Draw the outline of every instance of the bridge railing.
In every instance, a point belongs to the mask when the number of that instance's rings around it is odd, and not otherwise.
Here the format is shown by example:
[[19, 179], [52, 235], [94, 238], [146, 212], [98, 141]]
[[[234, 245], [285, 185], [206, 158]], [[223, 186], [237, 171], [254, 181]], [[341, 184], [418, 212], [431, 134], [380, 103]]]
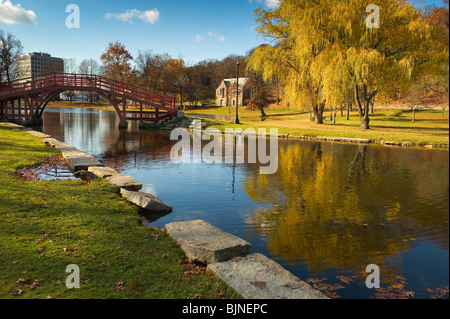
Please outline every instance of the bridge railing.
[[139, 100], [145, 103], [146, 102], [155, 106], [161, 106], [176, 109], [174, 97], [166, 95], [142, 88], [100, 76], [96, 75], [75, 74], [57, 73], [41, 75], [21, 79], [10, 82], [8, 85], [0, 87], [0, 97], [17, 94], [24, 92], [31, 92], [35, 90], [41, 90], [47, 88], [57, 87], [69, 90], [85, 89], [98, 89], [110, 92], [113, 94], [134, 100]]

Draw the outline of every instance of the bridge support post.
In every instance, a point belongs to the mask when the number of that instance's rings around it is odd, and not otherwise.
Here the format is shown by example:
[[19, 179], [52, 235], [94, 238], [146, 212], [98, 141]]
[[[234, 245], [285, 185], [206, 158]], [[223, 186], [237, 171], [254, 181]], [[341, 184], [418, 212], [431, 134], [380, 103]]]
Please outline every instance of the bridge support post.
[[124, 122], [119, 122], [119, 129], [126, 129], [127, 127], [127, 122], [126, 121]]

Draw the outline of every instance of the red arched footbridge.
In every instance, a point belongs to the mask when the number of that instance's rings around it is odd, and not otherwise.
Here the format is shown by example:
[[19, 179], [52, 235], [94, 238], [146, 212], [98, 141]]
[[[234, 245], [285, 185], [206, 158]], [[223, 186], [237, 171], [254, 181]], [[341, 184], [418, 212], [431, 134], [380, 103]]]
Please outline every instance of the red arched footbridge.
[[[100, 76], [75, 74], [54, 73], [16, 80], [0, 87], [0, 119], [7, 120], [21, 121], [25, 123], [32, 123], [40, 120], [47, 105], [61, 93], [67, 91], [84, 91], [95, 92], [107, 100], [114, 108], [118, 115], [122, 126], [126, 125], [126, 121], [131, 120], [142, 122], [149, 122], [158, 123], [167, 119], [177, 116], [175, 97], [162, 94]], [[130, 102], [136, 106], [131, 109], [127, 106]]]

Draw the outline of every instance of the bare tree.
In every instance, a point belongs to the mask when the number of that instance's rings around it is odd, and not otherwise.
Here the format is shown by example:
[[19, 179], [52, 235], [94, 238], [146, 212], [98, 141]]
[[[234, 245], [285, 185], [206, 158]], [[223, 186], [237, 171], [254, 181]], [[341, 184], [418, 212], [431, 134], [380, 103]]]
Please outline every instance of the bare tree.
[[[90, 59], [85, 59], [80, 63], [79, 68], [79, 72], [80, 74], [91, 75], [99, 75], [102, 73], [102, 69], [100, 65], [96, 60]], [[87, 96], [91, 104], [94, 102], [94, 99], [99, 99], [99, 95], [93, 92], [89, 92], [88, 91]]]
[[0, 30], [0, 82], [9, 82], [14, 80], [18, 77], [17, 68], [17, 61], [18, 57], [22, 54], [23, 47], [20, 41], [11, 33]]
[[[64, 73], [76, 73], [77, 71], [77, 64], [75, 59], [73, 58], [64, 58]], [[76, 94], [76, 92], [72, 90], [64, 92], [69, 98], [71, 104], [73, 101], [73, 96], [77, 95]]]

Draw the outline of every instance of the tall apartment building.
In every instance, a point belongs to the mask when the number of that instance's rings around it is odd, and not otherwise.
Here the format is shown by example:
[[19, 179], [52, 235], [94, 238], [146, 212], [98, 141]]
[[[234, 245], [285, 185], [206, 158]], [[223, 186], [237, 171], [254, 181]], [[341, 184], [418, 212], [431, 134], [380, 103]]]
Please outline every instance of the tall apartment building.
[[24, 78], [51, 73], [64, 73], [64, 60], [60, 58], [53, 57], [49, 54], [37, 52], [34, 52], [18, 57], [17, 66], [18, 78]]

